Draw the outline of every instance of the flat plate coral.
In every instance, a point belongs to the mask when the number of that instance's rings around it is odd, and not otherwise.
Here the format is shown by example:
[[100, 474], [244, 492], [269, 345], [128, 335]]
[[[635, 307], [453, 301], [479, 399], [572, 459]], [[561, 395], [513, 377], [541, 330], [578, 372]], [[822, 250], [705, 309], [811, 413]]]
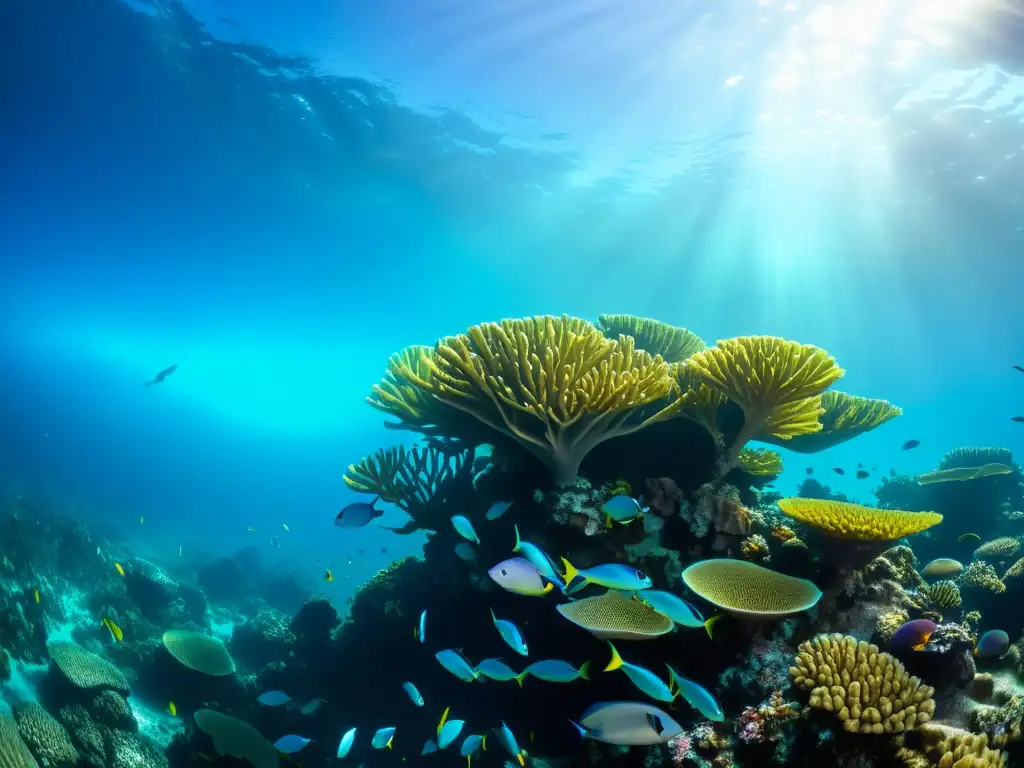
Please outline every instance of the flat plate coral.
[[694, 563], [683, 571], [682, 577], [687, 586], [699, 596], [728, 613], [744, 618], [768, 620], [784, 617], [810, 609], [819, 601], [822, 592], [810, 581], [781, 574], [750, 562], [731, 559], [712, 559]]

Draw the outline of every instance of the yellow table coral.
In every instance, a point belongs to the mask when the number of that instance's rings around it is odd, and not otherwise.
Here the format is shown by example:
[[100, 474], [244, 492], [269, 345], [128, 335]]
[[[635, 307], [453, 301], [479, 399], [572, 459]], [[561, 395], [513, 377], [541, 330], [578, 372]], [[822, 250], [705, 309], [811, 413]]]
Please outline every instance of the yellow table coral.
[[668, 363], [680, 362], [697, 353], [706, 350], [707, 346], [697, 335], [686, 329], [668, 324], [658, 320], [630, 315], [617, 315], [601, 314], [596, 325], [609, 339], [615, 339], [620, 335], [633, 337], [636, 347], [647, 351], [652, 355], [660, 355]]
[[768, 434], [758, 435], [759, 439], [802, 453], [815, 453], [839, 444], [871, 430], [902, 414], [902, 409], [884, 400], [861, 397], [829, 389], [821, 395], [821, 405], [823, 412], [820, 417], [822, 429], [817, 432], [792, 436], [789, 440]]
[[795, 685], [810, 692], [809, 707], [833, 712], [846, 731], [875, 734], [897, 733], [909, 730], [930, 721], [935, 709], [934, 689], [908, 674], [900, 662], [874, 645], [839, 634], [821, 634], [801, 644], [789, 674]]
[[942, 515], [934, 512], [913, 512], [878, 509], [844, 502], [794, 497], [780, 500], [777, 505], [785, 514], [830, 536], [849, 540], [866, 541], [889, 541], [920, 532], [942, 522]]
[[674, 381], [663, 358], [635, 348], [633, 338], [626, 336], [612, 341], [584, 319], [544, 316], [475, 325], [464, 334], [439, 340], [432, 354], [420, 359], [429, 374], [399, 362], [397, 376], [432, 394], [441, 402], [471, 416], [484, 425], [512, 438], [534, 454], [549, 468], [557, 484], [574, 482], [582, 459], [595, 446], [608, 439], [633, 432], [653, 422], [677, 414], [679, 406]]

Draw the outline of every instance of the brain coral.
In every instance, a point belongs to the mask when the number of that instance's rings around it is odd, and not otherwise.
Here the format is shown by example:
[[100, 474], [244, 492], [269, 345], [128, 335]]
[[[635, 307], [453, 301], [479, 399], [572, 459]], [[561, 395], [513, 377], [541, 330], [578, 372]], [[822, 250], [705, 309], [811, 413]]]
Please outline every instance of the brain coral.
[[235, 663], [223, 642], [218, 639], [201, 633], [184, 630], [169, 630], [163, 634], [163, 644], [170, 654], [186, 667], [210, 676], [224, 676], [233, 674], [236, 670]]
[[212, 738], [216, 751], [220, 754], [247, 760], [256, 768], [276, 768], [279, 764], [277, 751], [271, 743], [249, 724], [236, 718], [208, 709], [202, 709], [195, 712], [194, 716], [198, 727]]
[[86, 689], [97, 689], [102, 688], [114, 690], [128, 696], [129, 690], [127, 679], [116, 666], [96, 654], [91, 653], [72, 643], [64, 642], [52, 642], [47, 647], [50, 657], [56, 667], [70, 683], [79, 688]]
[[793, 497], [780, 500], [777, 505], [784, 513], [830, 536], [843, 539], [863, 541], [887, 541], [901, 538], [927, 529], [942, 522], [942, 515], [934, 512], [912, 512], [878, 509], [845, 502]]
[[16, 724], [10, 717], [0, 715], [0, 768], [38, 768], [38, 764], [20, 736]]
[[822, 595], [820, 591], [812, 582], [778, 573], [748, 561], [729, 559], [712, 559], [691, 564], [682, 574], [683, 581], [696, 594], [725, 611], [738, 616], [766, 620], [787, 616], [807, 610], [815, 605]]
[[1015, 557], [1020, 551], [1021, 546], [1019, 541], [1012, 537], [1000, 537], [980, 545], [975, 551], [974, 556], [986, 560], [1006, 560]]
[[62, 725], [41, 706], [34, 702], [27, 702], [14, 707], [14, 717], [20, 734], [40, 763], [56, 768], [66, 766], [74, 766], [78, 760], [79, 755], [68, 733]]
[[876, 734], [900, 732], [912, 729], [930, 720], [934, 711], [933, 689], [908, 674], [901, 663], [874, 645], [838, 634], [821, 634], [799, 646], [794, 666], [788, 670], [795, 685], [810, 691], [809, 707], [833, 712], [847, 731]]

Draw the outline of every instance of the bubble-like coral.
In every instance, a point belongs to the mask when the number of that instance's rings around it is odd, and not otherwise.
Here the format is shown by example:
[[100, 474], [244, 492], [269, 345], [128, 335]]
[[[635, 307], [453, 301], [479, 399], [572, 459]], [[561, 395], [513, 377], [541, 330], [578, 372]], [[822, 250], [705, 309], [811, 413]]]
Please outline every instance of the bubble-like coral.
[[961, 577], [962, 585], [994, 593], [1000, 593], [1005, 592], [1006, 586], [999, 578], [997, 573], [992, 565], [983, 561], [972, 561], [965, 569]]

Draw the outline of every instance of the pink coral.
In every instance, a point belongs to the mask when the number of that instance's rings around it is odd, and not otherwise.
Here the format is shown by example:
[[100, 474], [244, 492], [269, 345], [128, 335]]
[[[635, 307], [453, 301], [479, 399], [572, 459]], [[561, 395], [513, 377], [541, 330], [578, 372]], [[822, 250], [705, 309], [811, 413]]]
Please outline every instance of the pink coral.
[[672, 762], [674, 766], [682, 766], [691, 749], [691, 737], [685, 731], [672, 739], [667, 744]]

